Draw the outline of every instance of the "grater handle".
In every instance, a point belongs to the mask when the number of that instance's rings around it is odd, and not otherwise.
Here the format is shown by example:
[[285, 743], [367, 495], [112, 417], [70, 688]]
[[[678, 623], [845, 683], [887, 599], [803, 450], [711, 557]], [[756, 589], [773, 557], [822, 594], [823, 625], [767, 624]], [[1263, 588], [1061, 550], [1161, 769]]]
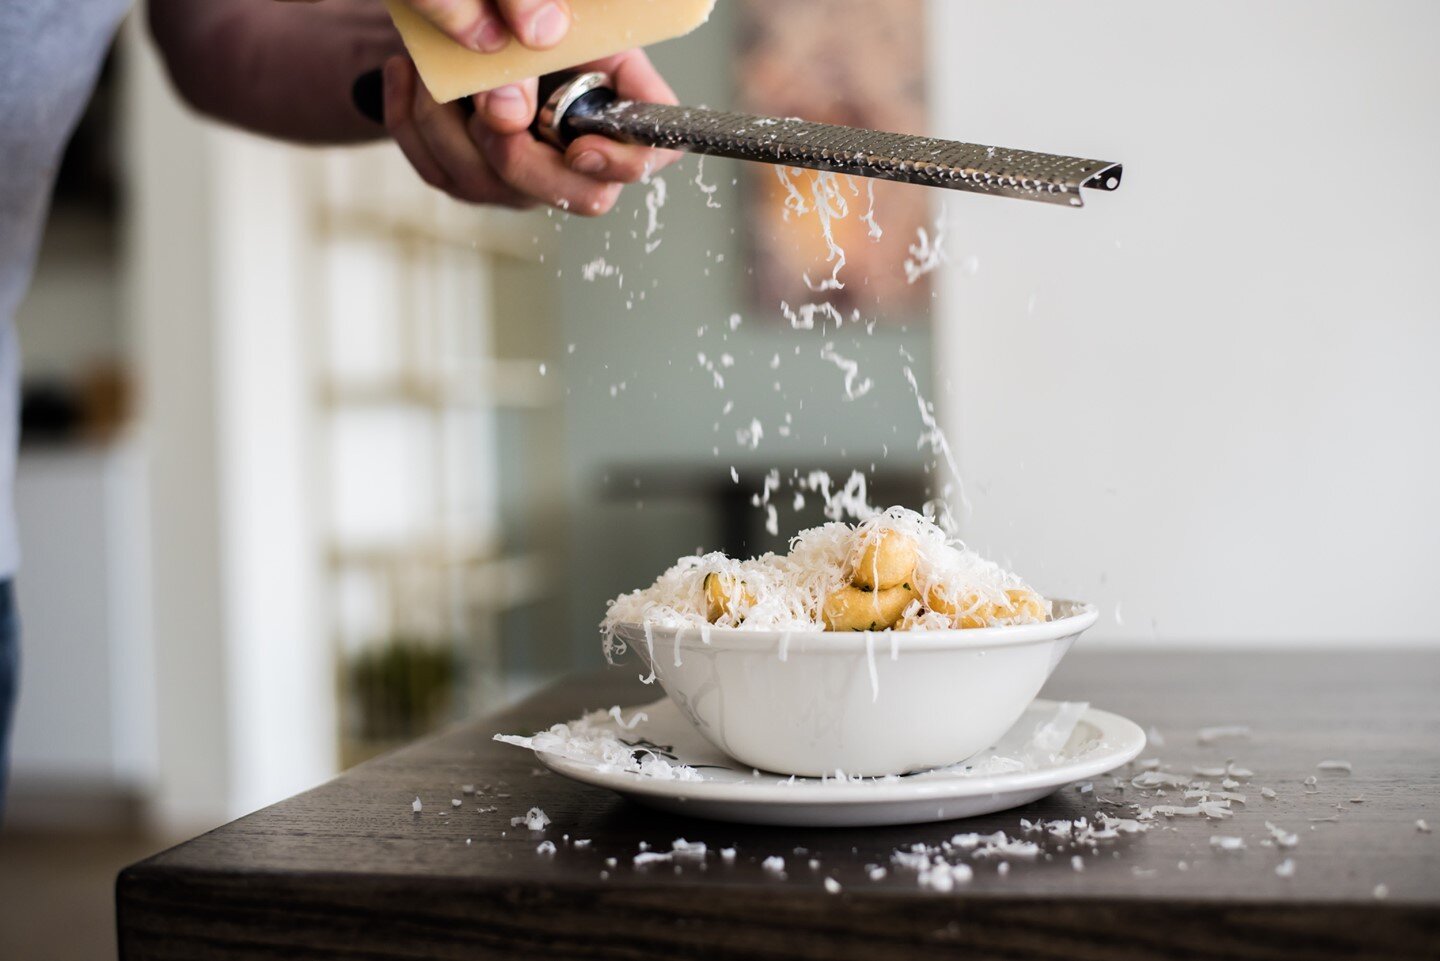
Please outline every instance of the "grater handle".
[[563, 151], [582, 134], [574, 124], [582, 117], [590, 116], [616, 101], [618, 97], [606, 74], [598, 72], [563, 71], [542, 76], [538, 81], [537, 100], [539, 106], [531, 131], [536, 137]]
[[796, 118], [782, 119], [698, 108], [619, 100], [604, 74], [593, 72], [541, 78], [541, 106], [535, 126], [536, 135], [562, 150], [579, 135], [596, 134], [624, 143], [862, 176], [1078, 207], [1083, 205], [1081, 188], [1111, 191], [1119, 187], [1123, 169], [1119, 163], [808, 122]]

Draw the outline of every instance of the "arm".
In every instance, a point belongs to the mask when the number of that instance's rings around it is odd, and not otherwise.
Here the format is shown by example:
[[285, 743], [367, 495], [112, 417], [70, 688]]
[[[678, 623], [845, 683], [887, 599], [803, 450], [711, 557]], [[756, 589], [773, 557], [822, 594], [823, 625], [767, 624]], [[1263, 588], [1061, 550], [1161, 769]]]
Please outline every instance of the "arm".
[[403, 49], [382, 4], [365, 0], [338, 0], [312, 5], [273, 4], [258, 0], [149, 0], [149, 25], [177, 91], [194, 109], [257, 133], [308, 143], [345, 143], [377, 139], [385, 131], [359, 114], [351, 99], [351, 88], [358, 75], [377, 68]]
[[[272, 3], [265, 0], [149, 0], [150, 26], [178, 92], [198, 111], [255, 132], [305, 143], [344, 143], [376, 139], [388, 130], [422, 180], [466, 202], [522, 207], [542, 202], [591, 217], [610, 210], [624, 185], [674, 160], [673, 153], [624, 145], [593, 136], [579, 138], [564, 155], [533, 138], [527, 130], [537, 110], [535, 79], [476, 95], [471, 116], [457, 103], [437, 104], [424, 88], [379, 0], [330, 0], [324, 3]], [[583, 66], [611, 73], [620, 96], [674, 103], [674, 94], [638, 48]], [[360, 115], [350, 95], [355, 78], [384, 64], [385, 128]]]

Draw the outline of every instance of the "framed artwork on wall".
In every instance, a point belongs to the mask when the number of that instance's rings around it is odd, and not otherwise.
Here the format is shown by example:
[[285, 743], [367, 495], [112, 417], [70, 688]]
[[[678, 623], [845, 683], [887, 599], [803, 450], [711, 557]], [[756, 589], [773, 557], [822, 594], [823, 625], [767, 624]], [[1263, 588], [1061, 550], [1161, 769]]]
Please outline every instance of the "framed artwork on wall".
[[[912, 321], [927, 314], [931, 297], [927, 276], [910, 281], [904, 265], [922, 229], [933, 234], [927, 190], [917, 186], [749, 164], [744, 174], [752, 300], [759, 305], [830, 303], [847, 321], [857, 309], [864, 319]], [[924, 0], [739, 0], [739, 50], [736, 67], [738, 109], [760, 114], [907, 133], [927, 131]], [[827, 221], [833, 244], [822, 229]]]

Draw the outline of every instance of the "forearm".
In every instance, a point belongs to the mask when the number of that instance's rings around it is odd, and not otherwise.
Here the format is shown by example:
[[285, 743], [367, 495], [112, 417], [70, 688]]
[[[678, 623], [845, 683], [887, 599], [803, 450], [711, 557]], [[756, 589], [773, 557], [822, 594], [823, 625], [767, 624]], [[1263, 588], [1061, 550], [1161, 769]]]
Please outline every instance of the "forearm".
[[375, 139], [385, 131], [358, 113], [351, 100], [351, 87], [356, 77], [381, 65], [386, 57], [403, 49], [379, 0], [336, 0], [314, 5], [279, 4], [264, 0], [149, 0], [150, 27], [178, 92], [198, 111], [261, 134], [309, 143], [341, 143]]

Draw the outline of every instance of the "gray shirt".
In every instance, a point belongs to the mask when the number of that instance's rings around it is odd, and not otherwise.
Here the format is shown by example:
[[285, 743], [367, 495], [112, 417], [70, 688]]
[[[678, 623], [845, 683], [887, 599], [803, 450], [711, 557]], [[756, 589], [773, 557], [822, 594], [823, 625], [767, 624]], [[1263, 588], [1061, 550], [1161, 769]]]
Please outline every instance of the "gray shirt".
[[0, 0], [0, 579], [14, 576], [19, 560], [13, 494], [18, 429], [20, 360], [13, 316], [29, 285], [62, 151], [92, 91], [101, 62], [131, 0]]

